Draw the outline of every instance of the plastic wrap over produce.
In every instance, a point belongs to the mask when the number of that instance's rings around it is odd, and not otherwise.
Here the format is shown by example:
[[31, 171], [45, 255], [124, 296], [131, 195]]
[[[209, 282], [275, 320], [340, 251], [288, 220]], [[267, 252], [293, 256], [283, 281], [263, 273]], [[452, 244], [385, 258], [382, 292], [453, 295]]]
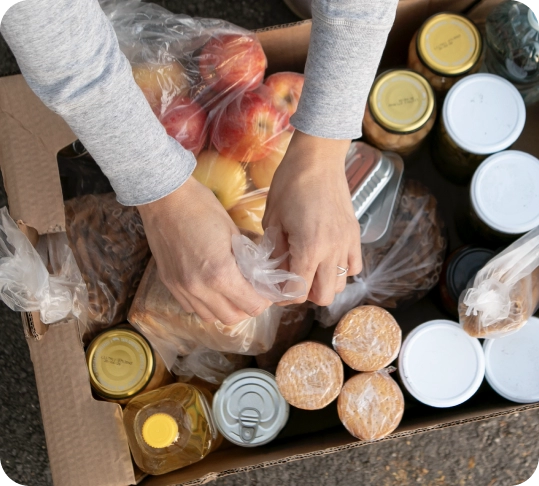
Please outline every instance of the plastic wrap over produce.
[[539, 227], [517, 240], [487, 263], [477, 274], [469, 286], [461, 295], [459, 301], [459, 320], [466, 332], [473, 337], [486, 338], [494, 338], [501, 337], [516, 331], [524, 325], [539, 306]]
[[318, 310], [317, 318], [325, 328], [336, 324], [347, 311], [361, 304], [369, 304], [387, 308], [395, 308], [416, 302], [438, 283], [443, 263], [446, 247], [444, 224], [438, 209], [436, 200], [427, 188], [420, 183], [412, 180], [406, 180], [388, 242], [384, 246], [377, 248], [366, 245], [362, 247], [363, 269], [360, 275], [350, 278], [343, 292], [336, 295], [333, 304]]
[[21, 232], [4, 207], [0, 211], [0, 298], [12, 310], [20, 312], [39, 311], [41, 321], [46, 324], [51, 324], [70, 317], [76, 317], [84, 329], [86, 322], [86, 310], [88, 302], [87, 289], [67, 240], [65, 233], [52, 234], [41, 236], [35, 249], [26, 236]]
[[[261, 220], [267, 195], [259, 190], [269, 187], [274, 173], [284, 156], [292, 135], [289, 119], [296, 109], [303, 85], [303, 75], [295, 73], [276, 73], [264, 80], [267, 61], [262, 47], [255, 34], [222, 20], [194, 18], [173, 14], [154, 4], [136, 1], [103, 0], [101, 3], [117, 34], [121, 48], [131, 63], [134, 77], [153, 110], [171, 137], [197, 156], [197, 166], [193, 174], [198, 181], [210, 188], [238, 225], [262, 233]], [[257, 197], [249, 198], [252, 193]]]
[[404, 412], [404, 397], [399, 387], [389, 374], [390, 369], [367, 373], [361, 373], [348, 380], [344, 385], [338, 399], [338, 414], [345, 428], [356, 438], [367, 441], [380, 439], [388, 435], [396, 429], [400, 423]]
[[[217, 351], [255, 356], [270, 350], [274, 342], [283, 311], [281, 307], [272, 305], [256, 318], [250, 318], [233, 325], [225, 325], [220, 322], [208, 323], [199, 318], [197, 314], [185, 312], [174, 297], [160, 280], [154, 259], [151, 259], [145, 272], [129, 313], [128, 320], [146, 336], [164, 359], [170, 370], [177, 356], [188, 356], [198, 345]], [[270, 229], [264, 236], [259, 246], [243, 235], [233, 236], [233, 248], [237, 263], [244, 276], [253, 286], [259, 294], [274, 302], [293, 300], [304, 295], [306, 291], [305, 281], [301, 277], [277, 268], [286, 254], [276, 261], [270, 258], [275, 242], [272, 236], [276, 233]]]
[[140, 215], [135, 207], [125, 207], [118, 203], [113, 193], [97, 195], [88, 195], [71, 199], [65, 203], [66, 229], [71, 248], [88, 289], [88, 325], [90, 337], [113, 325], [125, 322], [130, 305], [150, 257], [150, 251], [146, 238]]

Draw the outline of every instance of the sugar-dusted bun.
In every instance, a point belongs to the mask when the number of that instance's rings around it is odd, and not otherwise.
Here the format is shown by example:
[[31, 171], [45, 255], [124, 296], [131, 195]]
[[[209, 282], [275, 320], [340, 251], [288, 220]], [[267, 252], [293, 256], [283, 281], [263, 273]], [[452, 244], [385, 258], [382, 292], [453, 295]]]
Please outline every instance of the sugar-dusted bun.
[[338, 399], [338, 413], [341, 421], [348, 431], [355, 437], [362, 440], [373, 440], [380, 439], [388, 435], [396, 429], [402, 418], [404, 410], [404, 397], [399, 387], [386, 371], [381, 371], [358, 374], [345, 383]]
[[365, 372], [383, 369], [396, 359], [400, 349], [402, 337], [401, 329], [393, 317], [385, 310], [379, 307], [369, 305], [355, 308], [348, 312], [341, 320], [335, 330], [333, 338], [333, 346], [345, 363], [355, 370]]
[[281, 393], [288, 403], [298, 408], [306, 410], [315, 410], [323, 408], [332, 402], [338, 396], [343, 384], [343, 365], [338, 355], [330, 347], [314, 342], [303, 342], [292, 347], [282, 357], [278, 365], [276, 373], [276, 380]]

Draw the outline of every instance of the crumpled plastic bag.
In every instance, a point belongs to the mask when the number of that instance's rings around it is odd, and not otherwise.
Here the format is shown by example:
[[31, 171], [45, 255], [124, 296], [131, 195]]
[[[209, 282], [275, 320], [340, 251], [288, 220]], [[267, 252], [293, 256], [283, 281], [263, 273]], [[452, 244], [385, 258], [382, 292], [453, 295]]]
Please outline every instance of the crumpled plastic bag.
[[[159, 278], [155, 261], [153, 258], [148, 265], [136, 294], [128, 316], [129, 322], [147, 337], [163, 358], [170, 370], [178, 356], [186, 356], [192, 353], [196, 347], [203, 346], [215, 351], [255, 356], [268, 351], [272, 347], [283, 311], [281, 307], [272, 305], [256, 318], [250, 318], [233, 325], [225, 325], [218, 321], [214, 323], [206, 323], [195, 314], [185, 312]], [[306, 285], [303, 279], [291, 273], [276, 268], [281, 260], [270, 259], [275, 243], [275, 231], [269, 230], [263, 237], [261, 243], [257, 245], [244, 236], [233, 237], [234, 253], [240, 269], [245, 277], [259, 293], [274, 302], [293, 300], [304, 295], [306, 291]], [[280, 258], [287, 258], [286, 254]]]
[[530, 317], [539, 308], [539, 226], [520, 238], [488, 262], [477, 274], [466, 290], [461, 295], [459, 301], [459, 320], [465, 331], [471, 336], [481, 338], [498, 338], [514, 332], [524, 326]]
[[10, 309], [20, 312], [28, 312], [39, 311], [41, 321], [46, 324], [52, 324], [70, 317], [76, 317], [84, 330], [86, 324], [88, 300], [87, 289], [70, 247], [65, 233], [50, 234], [41, 236], [35, 249], [9, 215], [6, 207], [0, 210], [0, 298]]
[[410, 305], [420, 299], [437, 284], [440, 276], [446, 249], [446, 239], [444, 235], [444, 224], [438, 209], [436, 200], [427, 188], [420, 183], [412, 180], [407, 180], [398, 207], [388, 243], [378, 249], [366, 245], [362, 247], [363, 269], [360, 275], [350, 278], [343, 292], [336, 295], [334, 301], [330, 306], [318, 308], [317, 317], [323, 327], [335, 325], [346, 312], [362, 304], [369, 304], [385, 308], [394, 308]]

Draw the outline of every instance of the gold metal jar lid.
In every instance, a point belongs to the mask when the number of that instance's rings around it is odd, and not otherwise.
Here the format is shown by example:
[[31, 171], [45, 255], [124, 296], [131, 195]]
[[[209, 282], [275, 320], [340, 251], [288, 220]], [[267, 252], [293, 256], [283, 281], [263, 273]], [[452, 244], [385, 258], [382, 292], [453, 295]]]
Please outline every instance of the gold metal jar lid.
[[417, 53], [424, 64], [436, 73], [446, 76], [456, 76], [461, 75], [471, 70], [478, 61], [482, 52], [482, 39], [479, 31], [473, 22], [460, 15], [448, 13], [441, 13], [430, 18], [423, 24], [418, 33], [417, 40]]
[[104, 332], [97, 336], [90, 344], [86, 352], [86, 357], [90, 375], [91, 385], [98, 394], [106, 398], [119, 400], [131, 397], [143, 390], [151, 379], [154, 371], [154, 356], [150, 346], [144, 337], [132, 330], [120, 328], [115, 328]]
[[394, 70], [383, 73], [375, 80], [369, 98], [369, 108], [375, 120], [385, 129], [397, 133], [410, 133], [418, 130], [425, 125], [430, 118], [435, 108], [435, 96], [431, 86], [423, 76], [410, 70]]

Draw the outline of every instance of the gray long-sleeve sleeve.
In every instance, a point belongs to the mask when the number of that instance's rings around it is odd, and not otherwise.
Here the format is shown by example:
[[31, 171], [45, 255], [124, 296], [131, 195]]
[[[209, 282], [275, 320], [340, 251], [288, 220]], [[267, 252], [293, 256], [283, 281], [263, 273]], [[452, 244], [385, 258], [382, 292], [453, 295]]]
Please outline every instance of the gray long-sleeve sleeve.
[[395, 16], [398, 0], [313, 0], [312, 5], [313, 20], [311, 38], [308, 57], [305, 69], [305, 83], [296, 114], [291, 119], [291, 123], [296, 129], [311, 135], [335, 139], [352, 139], [361, 137], [361, 128], [366, 102]]
[[[182, 185], [193, 171], [196, 161], [192, 153], [182, 148], [173, 138], [169, 137], [151, 110], [142, 93], [134, 81], [128, 61], [120, 50], [114, 31], [96, 0], [26, 0], [11, 7], [2, 21], [0, 29], [18, 61], [20, 69], [31, 88], [49, 107], [63, 117], [93, 156], [109, 179], [120, 202], [126, 205], [144, 204], [164, 197]], [[360, 136], [365, 103], [393, 20], [398, 0], [314, 0], [312, 37], [306, 68], [306, 80], [298, 111], [292, 119], [293, 125], [303, 132], [327, 138], [347, 139]]]
[[196, 161], [193, 155], [168, 135], [154, 114], [132, 76], [129, 62], [120, 50], [114, 30], [101, 9], [97, 0], [25, 0], [9, 9], [1, 23], [1, 31], [17, 59], [21, 71], [31, 88], [47, 106], [62, 116], [92, 155], [110, 180], [120, 202], [126, 205], [138, 205], [160, 199], [182, 185], [194, 169]]

